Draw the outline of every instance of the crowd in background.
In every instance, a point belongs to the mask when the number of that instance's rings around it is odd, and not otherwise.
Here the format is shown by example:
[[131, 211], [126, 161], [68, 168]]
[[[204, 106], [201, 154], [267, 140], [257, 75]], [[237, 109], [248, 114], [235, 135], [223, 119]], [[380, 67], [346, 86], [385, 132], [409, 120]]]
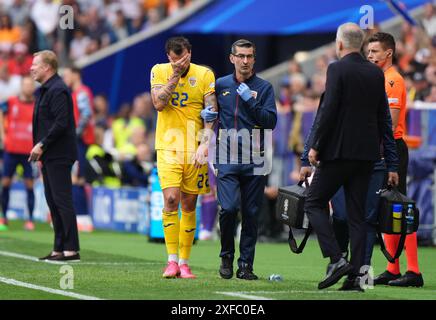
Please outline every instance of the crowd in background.
[[[29, 54], [46, 49], [54, 50], [60, 58], [61, 65], [65, 65], [128, 37], [133, 34], [150, 28], [157, 24], [167, 17], [177, 15], [181, 9], [190, 4], [194, 0], [1, 0], [0, 5], [0, 62], [8, 58], [15, 59], [16, 52]], [[61, 28], [60, 21], [67, 12], [60, 12], [60, 6], [67, 5], [73, 8], [74, 29]], [[65, 18], [63, 22], [69, 22]]]
[[[0, 103], [5, 102], [7, 98], [19, 94], [22, 75], [28, 74], [32, 58], [31, 54], [38, 50], [52, 48], [62, 56], [63, 49], [68, 52], [67, 59], [75, 60], [139, 31], [148, 28], [165, 17], [177, 14], [179, 9], [192, 1], [148, 0], [63, 0], [63, 4], [72, 5], [78, 13], [74, 19], [79, 27], [70, 33], [62, 34], [57, 27], [59, 16], [58, 11], [61, 1], [39, 0], [30, 1], [18, 0], [3, 0], [0, 12]], [[268, 185], [265, 190], [265, 199], [261, 217], [259, 241], [284, 240], [283, 227], [275, 215], [275, 203], [278, 193], [278, 187], [297, 183], [300, 166], [299, 158], [303, 150], [304, 141], [312, 124], [326, 80], [327, 66], [336, 59], [335, 49], [333, 45], [316, 60], [314, 74], [305, 74], [297, 60], [292, 57], [288, 63], [288, 72], [276, 89], [278, 121], [273, 134], [273, 163]], [[155, 160], [154, 149], [154, 134], [157, 115], [148, 92], [138, 94], [132, 102], [121, 105], [117, 114], [109, 114], [107, 97], [94, 91], [93, 108], [95, 127], [95, 143], [88, 148], [87, 158], [89, 163], [85, 177], [88, 184], [115, 187], [124, 185], [146, 187]], [[403, 21], [400, 37], [396, 39], [396, 66], [405, 78], [408, 92], [408, 109], [417, 100], [436, 103], [436, 9], [431, 4], [427, 4], [418, 26], [412, 26]], [[407, 117], [409, 135], [419, 134], [421, 124], [417, 118]], [[368, 31], [368, 37], [374, 32], [385, 31], [378, 27]], [[409, 148], [418, 147], [410, 142]], [[207, 230], [209, 238], [213, 230]]]

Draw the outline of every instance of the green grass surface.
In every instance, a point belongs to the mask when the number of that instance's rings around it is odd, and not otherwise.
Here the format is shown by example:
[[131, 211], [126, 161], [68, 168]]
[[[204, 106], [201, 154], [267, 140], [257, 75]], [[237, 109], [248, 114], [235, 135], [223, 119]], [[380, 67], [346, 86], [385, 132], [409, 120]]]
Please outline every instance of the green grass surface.
[[[191, 262], [192, 271], [199, 277], [195, 279], [162, 279], [161, 274], [166, 261], [165, 248], [163, 244], [149, 243], [143, 235], [96, 231], [90, 234], [80, 234], [82, 263], [70, 263], [74, 271], [74, 289], [65, 291], [106, 299], [130, 299], [165, 300], [188, 299], [198, 300], [209, 299], [216, 300], [243, 299], [239, 297], [225, 295], [221, 292], [241, 293], [252, 296], [283, 300], [288, 299], [351, 299], [355, 300], [368, 299], [436, 299], [436, 248], [419, 248], [419, 260], [425, 283], [424, 288], [396, 288], [379, 286], [362, 293], [339, 292], [340, 283], [324, 291], [317, 290], [317, 283], [323, 278], [328, 260], [322, 259], [319, 247], [315, 240], [309, 240], [304, 253], [297, 255], [291, 253], [286, 243], [279, 244], [259, 243], [256, 249], [255, 272], [261, 279], [257, 281], [245, 281], [234, 278], [230, 280], [222, 280], [217, 272], [220, 261], [218, 257], [219, 249], [219, 241], [199, 241], [193, 248]], [[60, 265], [22, 259], [0, 255], [0, 277], [60, 290], [60, 282], [61, 278]], [[27, 232], [22, 229], [22, 221], [12, 221], [8, 232], [0, 232], [0, 251], [11, 252], [36, 257], [44, 256], [50, 251], [53, 239], [53, 232], [47, 224], [37, 223], [35, 232]], [[72, 299], [72, 298], [28, 288], [20, 287], [0, 282], [0, 299]], [[386, 265], [386, 259], [376, 247], [373, 261], [375, 274], [382, 272]], [[268, 275], [273, 274], [282, 274], [283, 282], [269, 282]], [[406, 272], [405, 257], [401, 256], [401, 270]]]

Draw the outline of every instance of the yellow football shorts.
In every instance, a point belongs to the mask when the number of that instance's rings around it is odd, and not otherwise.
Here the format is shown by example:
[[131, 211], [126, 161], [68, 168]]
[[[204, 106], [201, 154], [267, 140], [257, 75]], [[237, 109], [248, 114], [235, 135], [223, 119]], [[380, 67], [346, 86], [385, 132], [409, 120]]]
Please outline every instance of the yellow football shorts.
[[206, 164], [196, 169], [191, 159], [196, 155], [191, 152], [186, 152], [167, 150], [157, 150], [157, 167], [159, 180], [161, 188], [164, 189], [171, 187], [178, 187], [183, 192], [190, 194], [205, 194], [210, 192], [208, 172], [208, 165]]

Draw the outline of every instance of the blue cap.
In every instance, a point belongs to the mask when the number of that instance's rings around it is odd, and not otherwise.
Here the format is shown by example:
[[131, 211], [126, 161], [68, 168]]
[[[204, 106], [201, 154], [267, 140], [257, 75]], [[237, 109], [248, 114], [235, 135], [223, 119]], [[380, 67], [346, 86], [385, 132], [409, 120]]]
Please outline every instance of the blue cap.
[[398, 212], [398, 211], [402, 211], [402, 205], [400, 204], [394, 204], [393, 207], [393, 211]]

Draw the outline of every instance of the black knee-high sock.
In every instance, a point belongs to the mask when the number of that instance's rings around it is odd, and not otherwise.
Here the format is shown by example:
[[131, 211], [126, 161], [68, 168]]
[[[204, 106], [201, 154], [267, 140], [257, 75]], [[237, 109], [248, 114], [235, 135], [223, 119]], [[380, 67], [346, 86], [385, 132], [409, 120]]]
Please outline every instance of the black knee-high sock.
[[5, 220], [7, 217], [7, 213], [9, 202], [10, 187], [8, 186], [3, 186], [2, 190], [1, 201], [2, 209]]
[[26, 189], [27, 195], [27, 201], [29, 216], [29, 220], [32, 221], [33, 221], [33, 213], [35, 201], [35, 197], [33, 188], [28, 188], [30, 189]]

